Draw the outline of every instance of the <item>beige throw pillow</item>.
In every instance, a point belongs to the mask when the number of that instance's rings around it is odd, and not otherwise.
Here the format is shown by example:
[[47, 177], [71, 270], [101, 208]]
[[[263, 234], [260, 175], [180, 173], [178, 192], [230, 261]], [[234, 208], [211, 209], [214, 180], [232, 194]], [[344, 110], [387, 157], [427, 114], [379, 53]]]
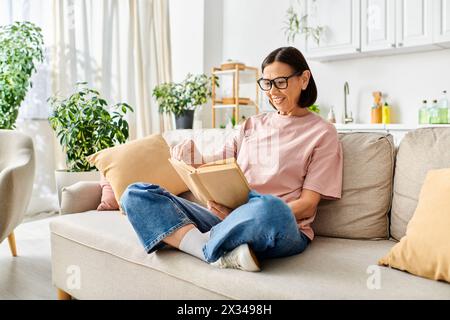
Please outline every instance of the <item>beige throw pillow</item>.
[[400, 144], [396, 161], [391, 219], [390, 231], [393, 238], [400, 240], [405, 234], [407, 225], [414, 213], [417, 206], [420, 191], [428, 171], [434, 169], [441, 169], [450, 167], [450, 132], [450, 128], [421, 128], [409, 132], [402, 140]]
[[450, 167], [449, 169], [431, 170], [428, 172], [421, 190], [417, 207], [413, 216], [407, 226], [406, 235], [390, 251], [384, 258], [380, 259], [379, 264], [390, 266], [397, 269], [404, 270], [416, 275], [436, 280], [444, 280], [450, 283]]
[[117, 201], [120, 205], [120, 197], [129, 185], [138, 182], [157, 184], [174, 194], [177, 195], [188, 190], [188, 188], [175, 171], [168, 160], [170, 156], [169, 146], [160, 134], [153, 134], [153, 135], [100, 151], [86, 158], [91, 164], [96, 166], [110, 183]]
[[388, 230], [389, 226], [388, 215], [391, 203], [392, 185], [395, 148], [391, 134], [353, 132], [338, 134], [343, 148], [343, 175], [342, 198], [338, 200], [322, 200], [319, 205], [317, 215], [312, 226], [316, 235], [321, 236], [355, 239], [387, 239], [389, 235]]

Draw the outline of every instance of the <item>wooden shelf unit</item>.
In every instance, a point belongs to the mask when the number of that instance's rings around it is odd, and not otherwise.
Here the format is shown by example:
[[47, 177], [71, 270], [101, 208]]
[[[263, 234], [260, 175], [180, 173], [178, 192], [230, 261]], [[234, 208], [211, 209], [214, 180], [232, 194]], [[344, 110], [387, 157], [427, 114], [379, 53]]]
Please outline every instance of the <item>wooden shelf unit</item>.
[[[216, 86], [214, 80], [212, 86], [212, 127], [216, 129], [216, 109], [220, 109], [233, 108], [233, 115], [237, 125], [239, 121], [240, 113], [240, 108], [246, 108], [250, 107], [255, 109], [255, 114], [259, 113], [258, 99], [259, 95], [259, 88], [257, 82], [259, 78], [259, 69], [255, 67], [236, 65], [235, 69], [231, 69], [223, 70], [217, 67], [212, 68], [212, 76], [231, 75], [233, 76], [232, 85], [232, 97], [225, 97], [227, 103], [225, 103], [221, 100], [217, 99], [216, 94]], [[254, 75], [255, 95], [254, 99], [246, 97], [239, 97], [241, 82], [243, 74], [253, 77]], [[235, 103], [230, 103], [233, 99]]]

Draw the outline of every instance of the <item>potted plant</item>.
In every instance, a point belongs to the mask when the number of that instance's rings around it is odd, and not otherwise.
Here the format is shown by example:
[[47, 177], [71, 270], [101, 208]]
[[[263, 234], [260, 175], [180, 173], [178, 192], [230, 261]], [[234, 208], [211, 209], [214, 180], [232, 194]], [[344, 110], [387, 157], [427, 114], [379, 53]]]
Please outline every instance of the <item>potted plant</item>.
[[127, 103], [119, 103], [110, 108], [105, 100], [101, 98], [98, 91], [88, 88], [86, 82], [77, 83], [76, 91], [70, 97], [63, 99], [54, 96], [49, 99], [52, 109], [52, 114], [49, 118], [50, 125], [55, 132], [66, 155], [67, 170], [56, 170], [55, 175], [59, 202], [61, 195], [61, 188], [72, 184], [78, 181], [99, 181], [100, 175], [96, 168], [87, 161], [86, 157], [103, 149], [115, 146], [115, 145], [125, 143], [129, 136], [129, 126], [125, 118], [126, 113], [133, 110]]
[[217, 77], [209, 77], [204, 74], [196, 75], [188, 74], [184, 81], [177, 83], [172, 82], [160, 84], [155, 87], [152, 94], [156, 99], [161, 113], [173, 113], [175, 116], [177, 129], [191, 129], [192, 127], [195, 108], [206, 103], [212, 94], [212, 81], [215, 81], [217, 86]]
[[43, 38], [40, 28], [30, 22], [15, 22], [12, 24], [4, 26], [0, 26], [0, 129], [14, 129], [20, 106], [26, 95], [28, 88], [32, 86], [30, 79], [31, 75], [36, 71], [36, 62], [43, 62]]
[[315, 113], [320, 114], [320, 109], [318, 105], [316, 104], [314, 104], [309, 107], [307, 108], [311, 111]]

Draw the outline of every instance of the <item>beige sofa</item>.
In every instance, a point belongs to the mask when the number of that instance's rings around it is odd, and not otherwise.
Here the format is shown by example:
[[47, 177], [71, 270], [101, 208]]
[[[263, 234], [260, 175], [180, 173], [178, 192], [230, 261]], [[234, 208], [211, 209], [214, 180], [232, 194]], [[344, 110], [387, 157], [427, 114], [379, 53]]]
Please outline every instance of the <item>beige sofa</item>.
[[[145, 253], [126, 217], [116, 212], [98, 212], [94, 209], [101, 199], [98, 183], [79, 183], [64, 190], [63, 194], [70, 205], [63, 209], [67, 214], [57, 218], [51, 224], [52, 269], [53, 282], [62, 298], [95, 299], [450, 299], [450, 284], [421, 278], [398, 270], [377, 266], [377, 261], [405, 234], [406, 226], [414, 211], [421, 185], [428, 169], [450, 167], [450, 146], [450, 128], [429, 128], [409, 132], [396, 152], [391, 136], [377, 133], [350, 133], [340, 134], [344, 152], [343, 198], [338, 201], [322, 201], [314, 226], [317, 236], [304, 253], [292, 257], [263, 261], [260, 274], [228, 269], [217, 269], [195, 258], [173, 249], [165, 249], [149, 255]], [[218, 137], [224, 137], [224, 131], [212, 129], [196, 132], [195, 138], [208, 136], [208, 140], [217, 145]], [[165, 134], [167, 142], [172, 145], [194, 132], [184, 131], [173, 131]], [[184, 197], [192, 198], [191, 194], [185, 192]]]

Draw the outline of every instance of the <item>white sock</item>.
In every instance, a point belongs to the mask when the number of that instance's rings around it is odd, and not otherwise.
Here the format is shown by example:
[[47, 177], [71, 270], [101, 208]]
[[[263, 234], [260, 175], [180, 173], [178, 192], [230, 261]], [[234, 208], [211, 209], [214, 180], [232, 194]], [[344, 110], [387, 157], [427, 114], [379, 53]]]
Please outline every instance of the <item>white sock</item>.
[[209, 238], [209, 232], [201, 233], [197, 228], [193, 228], [187, 232], [184, 236], [180, 243], [179, 248], [182, 251], [192, 255], [204, 261], [206, 261], [202, 250], [204, 245], [208, 242]]

